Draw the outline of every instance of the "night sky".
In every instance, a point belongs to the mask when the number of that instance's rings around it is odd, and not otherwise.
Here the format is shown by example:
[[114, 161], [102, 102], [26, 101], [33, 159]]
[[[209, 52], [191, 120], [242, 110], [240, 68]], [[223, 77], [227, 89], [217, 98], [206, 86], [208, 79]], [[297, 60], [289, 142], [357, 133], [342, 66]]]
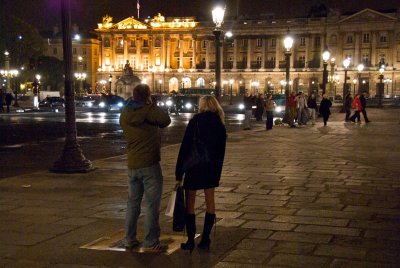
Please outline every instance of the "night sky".
[[[263, 13], [267, 14], [274, 13], [276, 18], [305, 17], [310, 9], [313, 5], [324, 4], [330, 8], [336, 8], [343, 12], [357, 11], [364, 8], [371, 8], [377, 10], [384, 10], [400, 8], [400, 2], [397, 0], [338, 0], [334, 1], [330, 0], [310, 0], [306, 1], [294, 0], [226, 0], [227, 8], [227, 16], [236, 14], [237, 5], [239, 8], [239, 14], [258, 14]], [[97, 27], [97, 23], [101, 21], [103, 16], [107, 14], [113, 17], [115, 22], [130, 16], [137, 17], [136, 0], [71, 0], [72, 6], [72, 23], [78, 24], [82, 29], [91, 30]], [[59, 0], [0, 0], [0, 3], [4, 11], [8, 14], [14, 14], [18, 17], [24, 18], [27, 22], [35, 26], [40, 30], [50, 30], [56, 25], [60, 25], [60, 20]], [[140, 17], [143, 18], [149, 16], [153, 17], [157, 12], [161, 12], [165, 16], [195, 16], [199, 18], [211, 19], [211, 9], [217, 0], [140, 0]]]

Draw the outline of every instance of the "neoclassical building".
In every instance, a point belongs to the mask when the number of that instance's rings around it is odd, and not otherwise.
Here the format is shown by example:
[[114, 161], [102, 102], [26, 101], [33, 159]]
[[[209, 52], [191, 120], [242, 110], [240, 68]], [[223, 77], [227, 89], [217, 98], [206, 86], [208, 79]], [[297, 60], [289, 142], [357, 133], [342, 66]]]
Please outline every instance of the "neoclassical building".
[[[325, 17], [282, 19], [264, 18], [225, 20], [223, 27], [224, 32], [232, 32], [232, 38], [225, 37], [221, 48], [222, 94], [228, 94], [232, 88], [234, 94], [238, 94], [246, 88], [254, 92], [268, 92], [280, 93], [284, 90], [285, 68], [285, 59], [283, 43], [285, 36], [289, 33], [294, 39], [290, 60], [290, 84], [292, 90], [308, 92], [321, 89], [323, 66], [322, 52], [326, 49], [330, 50], [331, 58], [328, 62], [328, 82], [326, 89], [329, 95], [341, 95], [345, 76], [343, 61], [346, 57], [351, 59], [347, 72], [347, 82], [353, 90], [367, 90], [374, 96], [379, 82], [379, 68], [382, 62], [385, 66], [384, 77], [385, 95], [400, 95], [400, 13], [382, 13], [369, 9], [364, 9], [354, 14], [346, 15], [332, 13]], [[138, 20], [131, 17], [113, 24], [111, 17], [106, 16], [95, 31], [100, 39], [98, 81], [104, 87], [111, 87], [111, 91], [125, 97], [130, 96], [132, 92], [125, 92], [124, 87], [116, 88], [116, 81], [120, 78], [127, 63], [133, 69], [134, 75], [144, 82], [150, 85], [154, 93], [176, 91], [181, 88], [212, 88], [215, 84], [215, 45], [213, 32], [214, 28], [212, 21], [196, 21], [195, 17], [175, 18], [166, 18], [159, 14], [152, 19]], [[361, 62], [365, 67], [360, 73], [356, 68]]]

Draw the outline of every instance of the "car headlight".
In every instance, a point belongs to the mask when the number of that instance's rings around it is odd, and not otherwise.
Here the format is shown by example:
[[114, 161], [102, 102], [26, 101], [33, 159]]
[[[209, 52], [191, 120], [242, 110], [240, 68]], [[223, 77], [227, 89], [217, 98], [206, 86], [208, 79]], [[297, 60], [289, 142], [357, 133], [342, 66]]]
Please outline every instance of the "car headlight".
[[166, 103], [167, 106], [172, 106], [173, 104], [173, 102], [171, 100], [167, 100]]
[[161, 107], [165, 105], [164, 102], [160, 102], [162, 101], [158, 102], [157, 101], [157, 106], [161, 106]]
[[100, 108], [104, 108], [105, 106], [105, 102], [100, 102], [99, 105]]
[[123, 107], [123, 103], [121, 102], [120, 102], [116, 105], [119, 107]]
[[279, 113], [282, 112], [282, 107], [279, 106], [275, 108], [275, 111]]
[[190, 103], [186, 103], [185, 106], [186, 109], [191, 109], [192, 108], [192, 104]]
[[245, 108], [244, 104], [239, 104], [238, 108], [241, 110], [243, 110]]
[[92, 107], [93, 105], [92, 101], [91, 103], [90, 101], [87, 105], [88, 107]]

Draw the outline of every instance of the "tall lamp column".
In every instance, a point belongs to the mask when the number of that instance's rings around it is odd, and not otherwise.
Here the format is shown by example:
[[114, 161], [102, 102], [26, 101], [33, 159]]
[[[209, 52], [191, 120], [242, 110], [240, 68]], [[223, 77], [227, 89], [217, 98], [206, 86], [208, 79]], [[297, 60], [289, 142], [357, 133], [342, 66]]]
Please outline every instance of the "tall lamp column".
[[284, 40], [284, 44], [285, 52], [284, 50], [285, 60], [285, 70], [286, 74], [285, 79], [285, 96], [286, 100], [285, 105], [285, 113], [283, 121], [287, 123], [293, 124], [292, 123], [290, 117], [289, 107], [288, 106], [289, 91], [290, 83], [289, 85], [290, 79], [290, 63], [291, 49], [293, 45], [293, 38], [288, 35], [287, 35]]
[[215, 28], [213, 32], [215, 36], [216, 61], [215, 72], [216, 79], [215, 92], [215, 96], [218, 101], [220, 101], [221, 85], [221, 62], [220, 49], [221, 43], [220, 39], [222, 31], [221, 28], [223, 22], [225, 10], [221, 7], [217, 6], [219, 7], [215, 7], [212, 11], [213, 22], [214, 22], [216, 27]]
[[384, 82], [383, 84], [384, 75], [383, 75], [385, 68], [384, 70], [384, 65], [382, 65], [379, 70], [380, 73], [379, 78], [379, 82], [378, 91], [379, 89], [377, 96], [378, 94], [378, 107], [381, 108], [382, 106], [382, 100], [384, 88]]
[[233, 87], [234, 79], [230, 79], [229, 81], [230, 87], [230, 105], [234, 104], [233, 103], [233, 99], [232, 101], [233, 97]]
[[361, 74], [364, 68], [364, 65], [363, 64], [359, 64], [357, 67], [358, 73], [358, 81], [359, 85], [358, 90], [358, 94], [361, 94], [361, 88], [362, 90], [361, 85], [362, 83], [361, 78]]
[[326, 86], [328, 78], [328, 73], [327, 69], [328, 61], [330, 57], [330, 53], [327, 49], [323, 52], [322, 56], [323, 60], [323, 73], [322, 90], [322, 94], [323, 96], [326, 92]]
[[341, 111], [342, 112], [344, 113], [345, 111], [345, 99], [347, 95], [349, 92], [349, 90], [347, 82], [348, 76], [347, 77], [348, 68], [350, 64], [350, 60], [351, 59], [347, 58], [343, 60], [344, 72], [345, 70], [344, 76], [343, 93], [343, 105]]

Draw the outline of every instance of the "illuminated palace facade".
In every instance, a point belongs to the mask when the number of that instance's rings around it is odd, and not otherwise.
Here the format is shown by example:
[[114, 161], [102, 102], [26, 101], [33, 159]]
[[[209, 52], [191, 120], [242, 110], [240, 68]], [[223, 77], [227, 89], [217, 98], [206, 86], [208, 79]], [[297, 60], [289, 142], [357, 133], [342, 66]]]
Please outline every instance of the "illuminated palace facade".
[[[255, 93], [267, 92], [280, 93], [284, 91], [285, 67], [285, 58], [283, 41], [288, 32], [294, 39], [290, 60], [290, 86], [292, 90], [308, 92], [314, 90], [321, 93], [323, 66], [322, 52], [326, 49], [330, 50], [331, 58], [327, 61], [328, 81], [326, 88], [328, 95], [342, 95], [345, 73], [343, 62], [345, 58], [351, 59], [347, 72], [347, 82], [352, 90], [368, 90], [374, 97], [379, 81], [379, 69], [381, 62], [385, 64], [384, 78], [385, 88], [384, 95], [400, 95], [400, 13], [381, 13], [368, 8], [351, 15], [331, 14], [326, 17], [316, 18], [272, 19], [249, 19], [225, 20], [223, 27], [224, 32], [232, 31], [233, 36], [229, 38], [225, 37], [221, 48], [222, 94], [229, 94], [232, 87], [233, 95], [240, 94], [245, 88]], [[114, 24], [111, 17], [106, 16], [95, 31], [100, 39], [99, 58], [99, 66], [97, 76], [98, 83], [112, 92], [125, 97], [131, 96], [131, 92], [125, 92], [123, 88], [116, 88], [115, 83], [122, 75], [127, 61], [135, 74], [141, 81], [149, 84], [154, 93], [170, 93], [181, 88], [211, 88], [215, 86], [215, 45], [213, 32], [214, 26], [211, 21], [196, 21], [195, 17], [179, 18], [165, 18], [159, 14], [152, 19], [140, 21], [130, 17]], [[366, 67], [360, 72], [356, 69], [361, 62]]]

